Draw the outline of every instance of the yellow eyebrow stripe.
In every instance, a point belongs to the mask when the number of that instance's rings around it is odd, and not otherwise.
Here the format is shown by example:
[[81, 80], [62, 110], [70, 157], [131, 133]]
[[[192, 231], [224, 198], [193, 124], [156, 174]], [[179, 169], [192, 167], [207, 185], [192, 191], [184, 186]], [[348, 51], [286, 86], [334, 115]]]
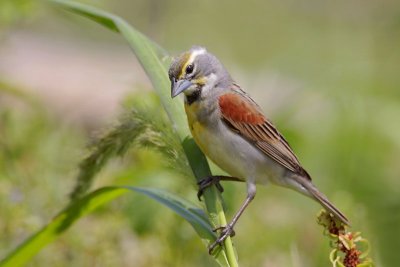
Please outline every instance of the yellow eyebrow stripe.
[[180, 79], [182, 79], [184, 77], [186, 68], [189, 64], [191, 64], [195, 61], [196, 57], [207, 52], [206, 51], [204, 48], [202, 48], [200, 49], [195, 50], [190, 53], [185, 53], [184, 58], [186, 60], [183, 60], [184, 63], [180, 71], [179, 78]]
[[185, 70], [191, 57], [191, 53], [188, 52], [184, 54], [181, 63], [182, 61], [181, 66], [179, 76], [178, 78], [180, 79], [184, 77], [185, 71], [183, 70]]

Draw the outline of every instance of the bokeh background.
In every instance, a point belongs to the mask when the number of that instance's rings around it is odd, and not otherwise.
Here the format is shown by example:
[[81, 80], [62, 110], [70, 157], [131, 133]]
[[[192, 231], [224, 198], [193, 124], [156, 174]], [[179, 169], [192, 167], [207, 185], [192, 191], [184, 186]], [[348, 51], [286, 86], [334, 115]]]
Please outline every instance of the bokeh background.
[[[397, 266], [400, 262], [400, 118], [400, 1], [339, 1], [296, 0], [248, 1], [233, 3], [229, 1], [125, 0], [84, 1], [119, 15], [173, 54], [183, 51], [196, 44], [205, 46], [222, 60], [233, 76], [257, 101], [287, 138], [317, 185], [351, 219], [353, 228], [370, 241], [372, 250], [371, 255], [378, 266]], [[33, 0], [1, 0], [0, 5], [0, 258], [49, 221], [68, 201], [68, 194], [73, 187], [79, 161], [86, 153], [85, 147], [92, 137], [113, 124], [121, 111], [130, 107], [128, 99], [151, 93], [151, 85], [127, 45], [121, 37], [88, 20]], [[81, 220], [59, 239], [44, 249], [30, 262], [29, 266], [217, 266], [189, 224], [169, 210], [144, 197], [133, 194], [115, 201], [93, 214]], [[289, 190], [271, 186], [259, 187], [257, 197], [238, 224], [234, 240], [242, 266], [328, 266], [329, 245], [315, 221], [319, 206], [306, 198]], [[100, 173], [95, 186], [121, 184], [164, 188], [197, 203], [194, 182], [180, 177], [164, 166], [162, 156], [145, 149], [131, 150], [123, 159], [115, 159]], [[226, 184], [224, 196], [228, 215], [232, 216], [245, 197], [245, 185]]]

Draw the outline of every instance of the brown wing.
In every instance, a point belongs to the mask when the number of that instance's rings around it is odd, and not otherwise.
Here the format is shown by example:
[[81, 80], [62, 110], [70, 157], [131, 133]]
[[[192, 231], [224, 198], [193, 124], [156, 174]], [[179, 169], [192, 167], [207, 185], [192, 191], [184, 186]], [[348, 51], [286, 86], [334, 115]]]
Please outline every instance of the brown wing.
[[224, 121], [229, 128], [241, 135], [252, 143], [265, 154], [289, 170], [311, 180], [309, 175], [301, 166], [297, 158], [287, 142], [274, 126], [262, 113], [257, 105], [242, 91], [238, 92], [233, 91], [233, 92], [225, 94], [219, 97], [219, 104], [223, 121]]

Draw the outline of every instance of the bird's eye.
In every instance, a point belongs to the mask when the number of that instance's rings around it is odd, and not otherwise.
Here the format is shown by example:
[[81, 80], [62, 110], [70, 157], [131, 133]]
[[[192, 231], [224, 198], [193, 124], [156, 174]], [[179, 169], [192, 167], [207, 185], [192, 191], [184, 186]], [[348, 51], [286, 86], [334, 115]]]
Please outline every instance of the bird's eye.
[[189, 64], [186, 68], [186, 72], [187, 74], [191, 74], [192, 73], [194, 69], [194, 65], [193, 64]]

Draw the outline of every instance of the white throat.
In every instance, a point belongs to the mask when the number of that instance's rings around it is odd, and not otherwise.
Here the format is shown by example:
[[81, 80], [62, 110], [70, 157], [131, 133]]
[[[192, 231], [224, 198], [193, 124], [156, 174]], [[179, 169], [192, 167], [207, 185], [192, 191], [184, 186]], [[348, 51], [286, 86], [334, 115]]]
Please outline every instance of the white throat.
[[215, 93], [215, 86], [217, 82], [217, 78], [216, 74], [212, 73], [207, 77], [207, 80], [205, 84], [202, 88], [202, 96], [205, 97], [213, 93]]

